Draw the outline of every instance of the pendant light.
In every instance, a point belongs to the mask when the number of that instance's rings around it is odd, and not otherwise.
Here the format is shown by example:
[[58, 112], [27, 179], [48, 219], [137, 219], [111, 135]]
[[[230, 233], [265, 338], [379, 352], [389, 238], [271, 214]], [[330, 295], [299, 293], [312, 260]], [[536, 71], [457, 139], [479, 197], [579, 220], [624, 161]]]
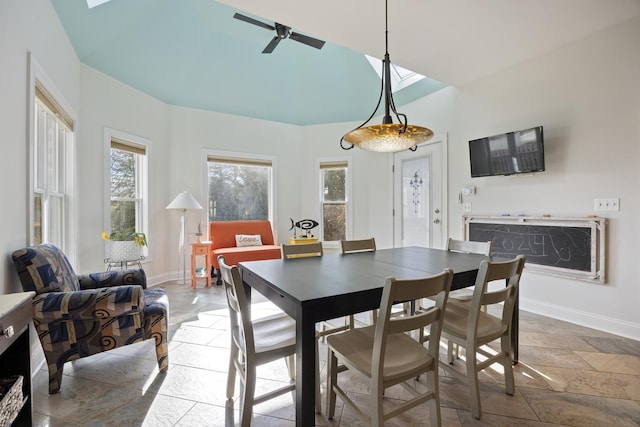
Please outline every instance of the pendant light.
[[[417, 145], [432, 138], [433, 133], [429, 128], [407, 124], [407, 118], [405, 114], [397, 112], [392, 95], [390, 72], [390, 62], [388, 50], [388, 0], [385, 0], [385, 53], [383, 64], [382, 85], [379, 99], [375, 109], [366, 121], [359, 126], [343, 136], [340, 141], [340, 146], [345, 150], [351, 149], [355, 146], [368, 151], [381, 152], [395, 152], [409, 149], [413, 151], [417, 150]], [[383, 94], [385, 101], [385, 113], [382, 124], [365, 126], [373, 117], [378, 110]], [[393, 123], [391, 111], [399, 123]]]

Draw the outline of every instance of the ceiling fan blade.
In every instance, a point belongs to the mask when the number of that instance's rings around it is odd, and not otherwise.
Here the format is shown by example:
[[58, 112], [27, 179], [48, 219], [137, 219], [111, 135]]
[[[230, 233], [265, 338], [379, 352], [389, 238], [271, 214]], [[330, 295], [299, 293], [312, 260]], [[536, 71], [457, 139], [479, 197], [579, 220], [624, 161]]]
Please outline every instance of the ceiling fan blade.
[[275, 36], [271, 41], [265, 48], [262, 52], [264, 54], [272, 53], [272, 52], [279, 43], [283, 39], [277, 36]]
[[267, 29], [271, 30], [275, 30], [275, 27], [265, 23], [249, 17], [238, 13], [235, 13], [233, 17], [236, 19]]
[[291, 32], [289, 38], [304, 44], [308, 45], [317, 49], [321, 49], [326, 42], [312, 37], [297, 33]]

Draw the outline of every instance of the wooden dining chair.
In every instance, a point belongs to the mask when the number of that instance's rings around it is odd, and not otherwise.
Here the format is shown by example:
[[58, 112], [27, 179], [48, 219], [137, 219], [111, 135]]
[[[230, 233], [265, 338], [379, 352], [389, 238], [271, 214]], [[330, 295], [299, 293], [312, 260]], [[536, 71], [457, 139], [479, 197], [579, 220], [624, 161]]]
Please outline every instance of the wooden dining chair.
[[[488, 256], [490, 255], [492, 242], [490, 241], [482, 242], [476, 241], [458, 240], [449, 238], [447, 242], [447, 250], [449, 251], [463, 253], [478, 254]], [[473, 287], [466, 288], [455, 290], [450, 293], [450, 299], [453, 300], [465, 302], [470, 302], [473, 294]], [[486, 313], [487, 309], [486, 306], [482, 308]]]
[[[240, 426], [246, 427], [251, 425], [253, 406], [288, 392], [295, 390], [296, 327], [294, 319], [282, 312], [260, 319], [252, 320], [248, 302], [238, 267], [227, 265], [223, 256], [219, 256], [218, 260], [229, 309], [231, 329], [231, 344], [227, 383], [227, 399], [233, 399], [235, 387], [235, 378], [238, 373], [244, 388], [240, 413]], [[291, 383], [256, 397], [255, 392], [257, 367], [284, 357], [288, 367]], [[316, 376], [315, 380], [316, 412], [320, 413], [321, 403], [318, 361], [318, 351], [316, 345]]]
[[[375, 325], [355, 329], [326, 337], [329, 353], [327, 379], [327, 415], [330, 420], [334, 417], [337, 394], [367, 425], [383, 426], [385, 421], [426, 402], [430, 403], [429, 409], [431, 425], [441, 426], [438, 378], [439, 344], [442, 321], [453, 276], [452, 269], [446, 269], [442, 273], [425, 278], [400, 280], [387, 277], [382, 295], [379, 319]], [[338, 383], [337, 374], [348, 370], [351, 374], [350, 378], [365, 382], [370, 394], [369, 407], [363, 410], [356, 405]], [[392, 307], [396, 303], [435, 296], [435, 306], [401, 317], [391, 317]], [[385, 412], [383, 408], [383, 398], [386, 389], [399, 384], [412, 394], [412, 398]], [[410, 336], [410, 332], [430, 326], [433, 339], [427, 347]], [[416, 377], [426, 372], [426, 385], [415, 386]]]
[[[342, 254], [349, 254], [367, 252], [372, 252], [376, 251], [375, 238], [367, 238], [369, 239], [347, 240], [340, 240]], [[378, 310], [372, 310], [370, 313], [370, 324], [376, 323]], [[408, 306], [403, 305], [402, 311], [394, 311], [394, 314], [403, 314]]]
[[[504, 373], [506, 394], [514, 395], [514, 379], [512, 366], [511, 327], [520, 278], [525, 264], [525, 256], [519, 255], [514, 260], [498, 262], [482, 261], [480, 265], [474, 288], [473, 296], [470, 303], [451, 300], [447, 304], [441, 336], [448, 341], [447, 357], [449, 364], [440, 362], [441, 367], [455, 375], [467, 380], [469, 388], [472, 416], [479, 420], [482, 414], [479, 393], [478, 372], [496, 363], [501, 363]], [[454, 363], [457, 357], [453, 351], [453, 343], [465, 349], [466, 376], [461, 374], [449, 365]], [[500, 350], [494, 355], [480, 347], [500, 339]], [[488, 290], [487, 283], [494, 280], [507, 280], [506, 287], [495, 290]], [[501, 315], [496, 317], [481, 310], [484, 305], [500, 307]], [[478, 353], [487, 359], [478, 361]]]

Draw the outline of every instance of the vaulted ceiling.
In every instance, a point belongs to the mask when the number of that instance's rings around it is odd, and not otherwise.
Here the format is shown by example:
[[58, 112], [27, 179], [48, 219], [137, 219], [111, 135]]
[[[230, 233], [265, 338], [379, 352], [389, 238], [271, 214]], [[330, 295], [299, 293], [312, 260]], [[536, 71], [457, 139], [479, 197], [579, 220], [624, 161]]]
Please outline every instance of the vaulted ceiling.
[[[365, 58], [364, 53], [380, 58], [384, 55], [384, 0], [378, 0], [274, 0], [266, 1], [242, 0], [113, 0], [89, 10], [86, 0], [51, 0], [81, 61], [86, 64], [166, 103], [299, 125], [364, 120], [370, 113], [378, 99], [380, 80]], [[429, 77], [395, 94], [395, 102], [399, 106], [450, 85], [459, 85], [522, 62], [639, 15], [640, 0], [447, 0], [389, 0], [389, 50], [392, 62]], [[291, 27], [294, 31], [327, 41], [321, 51], [289, 39], [281, 41], [272, 54], [261, 54], [275, 32], [232, 18], [236, 12], [270, 23], [277, 22]]]

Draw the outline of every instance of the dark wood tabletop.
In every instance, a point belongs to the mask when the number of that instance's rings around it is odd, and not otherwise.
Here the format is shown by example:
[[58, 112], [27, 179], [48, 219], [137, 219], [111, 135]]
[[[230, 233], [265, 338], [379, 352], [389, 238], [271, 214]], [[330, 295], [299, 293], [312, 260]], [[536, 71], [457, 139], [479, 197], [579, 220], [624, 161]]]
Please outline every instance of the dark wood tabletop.
[[447, 267], [454, 270], [453, 290], [473, 285], [481, 261], [490, 258], [483, 255], [457, 253], [437, 249], [417, 247], [405, 247], [350, 254], [328, 254], [318, 257], [241, 262], [239, 266], [247, 293], [250, 297], [251, 289], [255, 289], [296, 320], [297, 353], [296, 364], [296, 424], [301, 427], [314, 425], [315, 337], [315, 323], [325, 320], [378, 308], [386, 278], [391, 276], [401, 279], [423, 277], [439, 273]]

